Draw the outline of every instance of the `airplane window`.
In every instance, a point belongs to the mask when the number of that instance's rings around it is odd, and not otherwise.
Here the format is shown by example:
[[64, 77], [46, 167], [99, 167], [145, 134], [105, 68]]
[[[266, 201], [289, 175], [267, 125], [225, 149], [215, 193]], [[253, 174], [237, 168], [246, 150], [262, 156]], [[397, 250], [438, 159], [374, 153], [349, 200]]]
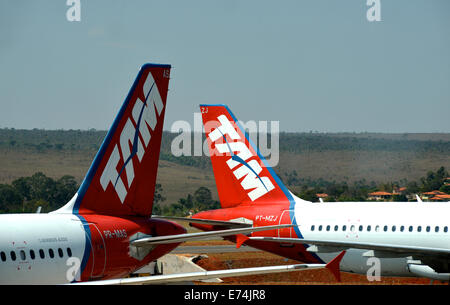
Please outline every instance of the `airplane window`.
[[54, 253], [53, 249], [50, 249], [48, 250], [50, 258], [54, 258]]
[[33, 259], [35, 259], [35, 254], [34, 250], [30, 250], [30, 255], [31, 259], [35, 260]]
[[369, 224], [367, 227], [367, 231], [370, 232], [371, 230], [371, 226]]
[[418, 226], [417, 231], [420, 232], [421, 232], [421, 226]]
[[385, 225], [383, 229], [385, 232], [388, 230], [388, 226]]
[[313, 224], [311, 227], [311, 231], [314, 231], [315, 227]]
[[26, 255], [24, 250], [21, 250], [19, 253], [21, 260], [26, 260]]
[[70, 248], [67, 248], [67, 253], [69, 257], [72, 257], [72, 252]]
[[426, 229], [427, 232], [430, 232], [430, 226], [427, 226]]
[[439, 226], [437, 226], [436, 225], [435, 230], [436, 233], [439, 232]]
[[352, 233], [353, 232], [355, 231], [355, 227], [353, 224], [350, 229]]
[[392, 226], [392, 232], [395, 232], [396, 230], [396, 226], [394, 226], [396, 225]]
[[343, 231], [345, 232], [346, 230], [346, 225], [343, 225], [342, 230]]
[[446, 225], [444, 228], [444, 232], [447, 233], [448, 231], [448, 227]]
[[10, 254], [12, 260], [15, 261], [16, 259], [16, 253], [13, 251], [11, 251]]
[[323, 230], [322, 229], [322, 225], [319, 226], [319, 231]]
[[327, 225], [326, 230], [329, 231], [330, 231], [330, 225]]
[[42, 248], [41, 250], [40, 248], [39, 252], [41, 260], [42, 259], [46, 258], [45, 257], [45, 254]]
[[60, 258], [64, 257], [63, 256], [63, 250], [60, 248], [58, 248], [58, 253]]
[[336, 225], [335, 224], [334, 231], [338, 231], [338, 225]]
[[409, 232], [412, 232], [413, 230], [413, 226], [409, 226]]
[[400, 227], [400, 231], [403, 232], [405, 228], [403, 225]]
[[378, 224], [375, 228], [375, 231], [378, 232], [379, 232], [380, 228], [380, 227]]
[[1, 259], [3, 262], [6, 261], [6, 254], [4, 252], [0, 252], [0, 255]]
[[361, 224], [359, 227], [359, 231], [362, 231], [363, 230], [363, 226]]

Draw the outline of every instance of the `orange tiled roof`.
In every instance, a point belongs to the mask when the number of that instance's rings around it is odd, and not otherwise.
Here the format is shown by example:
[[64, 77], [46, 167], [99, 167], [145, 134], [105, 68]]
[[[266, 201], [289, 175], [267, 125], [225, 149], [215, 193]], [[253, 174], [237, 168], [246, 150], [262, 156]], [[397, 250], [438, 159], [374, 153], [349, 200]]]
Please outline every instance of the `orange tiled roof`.
[[387, 192], [382, 191], [379, 191], [375, 192], [369, 193], [369, 195], [374, 196], [392, 196], [392, 194]]
[[322, 198], [328, 197], [328, 194], [324, 193], [317, 193], [316, 196]]
[[425, 195], [445, 195], [445, 193], [438, 190], [434, 190], [434, 191], [422, 193]]
[[443, 200], [443, 198], [435, 197], [431, 198], [428, 199], [430, 200]]
[[450, 199], [450, 195], [444, 194], [446, 195], [437, 195], [434, 197], [429, 199], [432, 200], [448, 200]]

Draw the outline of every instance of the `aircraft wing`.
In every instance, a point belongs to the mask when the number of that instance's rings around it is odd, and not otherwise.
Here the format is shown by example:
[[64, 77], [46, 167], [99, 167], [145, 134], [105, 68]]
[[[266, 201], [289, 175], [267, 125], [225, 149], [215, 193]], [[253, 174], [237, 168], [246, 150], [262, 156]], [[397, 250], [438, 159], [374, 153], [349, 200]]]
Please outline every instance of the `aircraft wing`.
[[146, 237], [135, 240], [131, 242], [131, 245], [138, 247], [150, 246], [160, 244], [179, 243], [194, 240], [198, 240], [213, 237], [220, 237], [227, 236], [248, 234], [253, 232], [270, 230], [274, 230], [293, 227], [294, 225], [289, 224], [287, 225], [264, 226], [258, 227], [242, 228], [221, 230], [204, 232], [192, 233], [151, 237]]
[[[312, 249], [308, 248], [308, 251], [315, 252], [337, 252], [351, 248], [360, 249], [368, 249], [364, 256], [377, 256], [377, 254], [385, 256], [391, 254], [406, 256], [417, 255], [415, 256], [426, 255], [430, 255], [439, 258], [450, 258], [450, 249], [410, 246], [376, 243], [357, 242], [349, 241], [344, 242], [340, 241], [304, 239], [292, 238], [264, 237], [250, 237], [249, 240], [269, 241], [283, 243], [296, 243], [312, 245]], [[370, 250], [374, 251], [376, 252], [370, 252]]]
[[344, 250], [334, 259], [327, 264], [299, 264], [259, 267], [245, 268], [225, 270], [207, 271], [187, 273], [151, 276], [132, 278], [128, 278], [105, 280], [74, 283], [70, 285], [128, 285], [151, 284], [160, 284], [178, 282], [201, 280], [216, 278], [234, 277], [239, 276], [264, 274], [317, 269], [326, 268], [331, 271], [338, 281], [340, 281], [340, 273], [339, 264], [345, 254]]

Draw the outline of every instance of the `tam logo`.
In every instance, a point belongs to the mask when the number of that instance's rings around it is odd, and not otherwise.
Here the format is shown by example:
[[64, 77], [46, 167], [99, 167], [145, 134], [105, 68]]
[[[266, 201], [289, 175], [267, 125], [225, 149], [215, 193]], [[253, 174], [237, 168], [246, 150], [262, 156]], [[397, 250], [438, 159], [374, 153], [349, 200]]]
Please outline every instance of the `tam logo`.
[[[247, 162], [250, 158], [255, 157], [236, 131], [232, 124], [225, 115], [221, 115], [217, 118], [221, 125], [209, 133], [208, 137], [212, 142], [216, 142], [221, 137], [226, 143], [215, 143], [215, 147], [220, 154], [231, 153], [231, 158], [226, 161], [228, 166], [232, 171], [237, 180], [243, 179], [240, 184], [244, 190], [254, 189], [246, 193], [252, 201], [254, 201], [274, 189], [274, 186], [268, 177], [260, 177], [259, 174], [261, 173], [262, 169], [258, 161], [254, 159]], [[229, 143], [226, 138], [227, 133], [234, 142]]]
[[[151, 138], [151, 134], [157, 124], [158, 117], [161, 113], [164, 107], [159, 91], [151, 73], [149, 73], [143, 87], [145, 95], [145, 102], [137, 98], [132, 110], [132, 117], [129, 117], [120, 133], [119, 143], [115, 144], [111, 154], [100, 178], [100, 183], [105, 191], [111, 182], [122, 204], [124, 201], [130, 188], [135, 176], [133, 162], [133, 157], [137, 156], [138, 161], [141, 162]], [[122, 158], [124, 163], [121, 169], [117, 172], [117, 166]], [[126, 174], [126, 186], [121, 177], [124, 170]], [[130, 151], [130, 142], [133, 148]], [[120, 147], [121, 155], [119, 152]]]

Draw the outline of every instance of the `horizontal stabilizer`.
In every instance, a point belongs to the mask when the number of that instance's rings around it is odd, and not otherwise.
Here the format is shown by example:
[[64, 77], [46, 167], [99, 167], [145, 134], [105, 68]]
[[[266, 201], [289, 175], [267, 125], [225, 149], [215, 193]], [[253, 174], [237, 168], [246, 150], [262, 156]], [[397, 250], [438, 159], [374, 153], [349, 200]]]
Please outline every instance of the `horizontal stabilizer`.
[[216, 237], [230, 236], [240, 234], [249, 234], [253, 232], [270, 230], [274, 230], [293, 227], [294, 225], [288, 224], [290, 225], [284, 225], [266, 226], [246, 228], [232, 229], [214, 231], [194, 233], [190, 233], [173, 235], [162, 236], [152, 237], [147, 237], [136, 240], [131, 243], [134, 246], [148, 246], [160, 244], [180, 243], [193, 240], [199, 240], [207, 238]]
[[209, 225], [222, 226], [232, 228], [247, 228], [252, 226], [252, 224], [248, 223], [233, 221], [224, 221], [205, 219], [200, 219], [183, 217], [169, 216], [161, 216], [153, 215], [152, 218], [159, 219], [177, 221], [185, 222], [190, 223], [195, 223]]

